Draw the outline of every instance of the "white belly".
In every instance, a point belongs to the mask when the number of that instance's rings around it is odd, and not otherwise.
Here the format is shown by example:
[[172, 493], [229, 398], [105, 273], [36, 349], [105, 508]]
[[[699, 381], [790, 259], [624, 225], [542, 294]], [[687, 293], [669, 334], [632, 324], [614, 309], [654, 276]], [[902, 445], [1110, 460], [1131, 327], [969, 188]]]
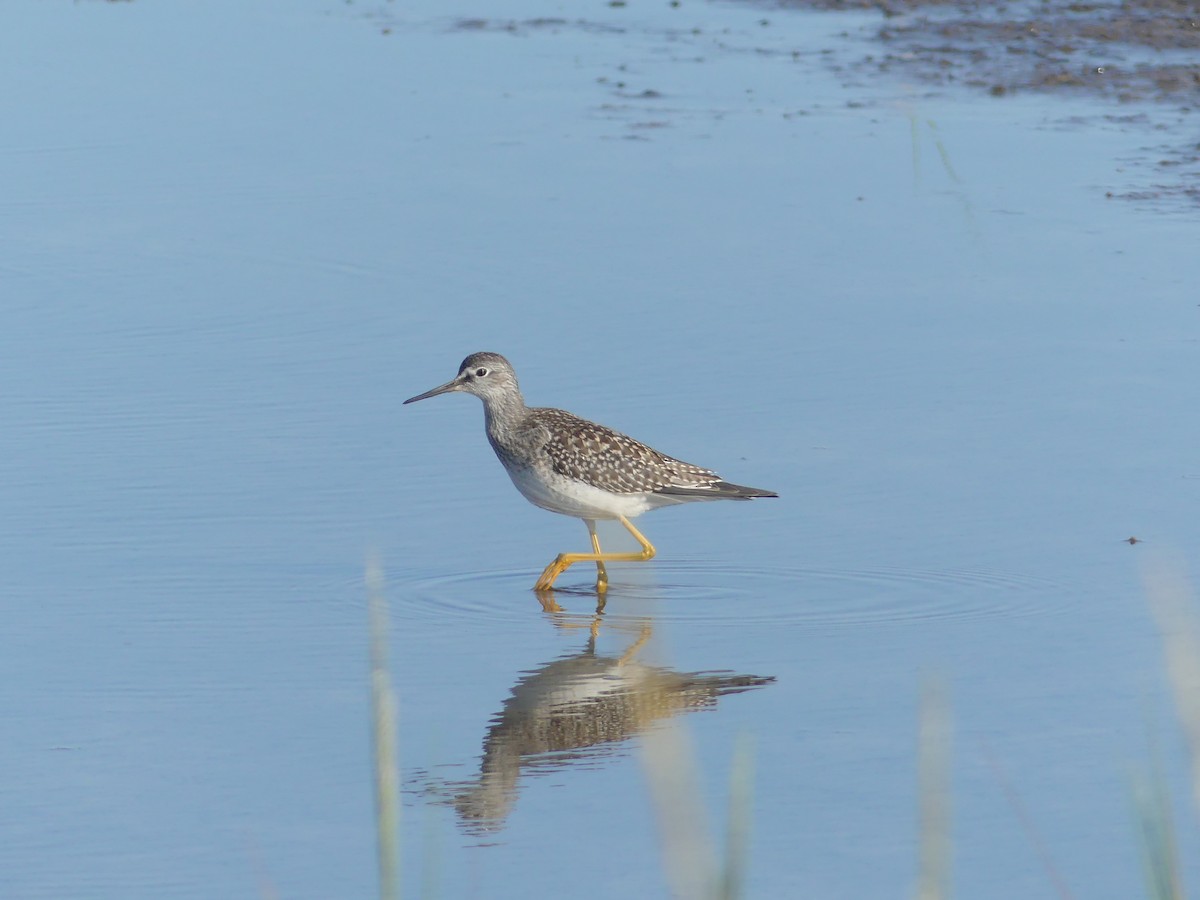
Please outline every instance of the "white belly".
[[505, 465], [506, 470], [517, 489], [533, 504], [556, 513], [584, 519], [614, 519], [621, 516], [632, 518], [662, 504], [657, 495], [644, 493], [613, 494], [551, 472], [546, 479], [542, 479], [531, 468]]

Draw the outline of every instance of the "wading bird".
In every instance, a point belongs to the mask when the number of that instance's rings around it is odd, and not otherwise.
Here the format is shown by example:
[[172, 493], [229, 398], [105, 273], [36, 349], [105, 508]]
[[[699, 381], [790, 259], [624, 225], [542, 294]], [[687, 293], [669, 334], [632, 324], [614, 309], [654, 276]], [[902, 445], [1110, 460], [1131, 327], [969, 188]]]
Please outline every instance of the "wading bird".
[[[621, 433], [559, 409], [526, 407], [511, 363], [497, 353], [481, 352], [465, 357], [454, 380], [406, 400], [405, 405], [449, 392], [467, 392], [483, 400], [487, 438], [517, 489], [535, 506], [585, 521], [591, 539], [592, 553], [561, 553], [544, 569], [533, 590], [549, 591], [558, 577], [576, 562], [594, 561], [598, 569], [596, 591], [605, 593], [608, 583], [605, 561], [647, 561], [655, 555], [655, 549], [629, 519], [663, 506], [706, 500], [744, 500], [779, 496], [774, 492], [728, 483], [713, 471], [668, 456]], [[637, 553], [603, 553], [594, 523], [615, 518], [631, 533], [642, 549]]]

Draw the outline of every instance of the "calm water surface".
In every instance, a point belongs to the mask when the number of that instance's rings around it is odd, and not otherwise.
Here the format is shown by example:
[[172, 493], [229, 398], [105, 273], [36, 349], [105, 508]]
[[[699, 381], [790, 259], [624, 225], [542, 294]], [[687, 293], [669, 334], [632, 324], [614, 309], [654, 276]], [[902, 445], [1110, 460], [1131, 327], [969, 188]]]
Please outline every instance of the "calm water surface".
[[[4, 106], [0, 364], [7, 589], [0, 694], [7, 734], [0, 750], [0, 896], [17, 898], [366, 897], [375, 891], [362, 560], [373, 547], [387, 566], [404, 788], [403, 846], [408, 894], [453, 897], [665, 897], [668, 889], [637, 731], [683, 725], [710, 834], [720, 840], [735, 744], [753, 739], [756, 788], [747, 896], [884, 897], [908, 895], [916, 875], [916, 722], [921, 683], [932, 674], [948, 686], [953, 719], [954, 881], [962, 897], [1058, 897], [1042, 853], [1078, 897], [1143, 895], [1127, 774], [1158, 744], [1177, 803], [1188, 879], [1196, 882], [1196, 816], [1137, 571], [1147, 549], [1193, 551], [1200, 539], [1197, 374], [1200, 227], [1193, 211], [1144, 209], [1103, 199], [1115, 167], [1145, 136], [1058, 124], [1096, 110], [1039, 98], [934, 97], [900, 84], [841, 84], [821, 59], [869, 19], [779, 13], [722, 5], [568, 9], [529, 0], [505, 22], [483, 5], [14, 3], [0, 12]], [[478, 401], [456, 395], [401, 409], [400, 400], [452, 377], [462, 356], [486, 348], [509, 356], [531, 404], [565, 406], [781, 499], [672, 509], [639, 520], [661, 555], [650, 565], [612, 567], [613, 591], [599, 619], [584, 566], [562, 577], [558, 612], [543, 610], [528, 587], [555, 553], [586, 546], [583, 525], [533, 509], [512, 488], [485, 442]]]

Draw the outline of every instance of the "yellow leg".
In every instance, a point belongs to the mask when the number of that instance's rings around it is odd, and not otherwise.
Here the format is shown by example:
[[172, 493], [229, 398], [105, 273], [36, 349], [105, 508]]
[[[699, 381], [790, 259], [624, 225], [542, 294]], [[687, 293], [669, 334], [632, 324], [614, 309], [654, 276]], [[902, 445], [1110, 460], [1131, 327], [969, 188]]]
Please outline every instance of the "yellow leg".
[[[534, 591], [551, 591], [554, 581], [574, 563], [594, 560], [603, 576], [604, 583], [607, 587], [607, 577], [601, 565], [606, 561], [646, 561], [652, 559], [656, 552], [655, 548], [632, 524], [625, 516], [618, 516], [619, 520], [638, 542], [642, 549], [638, 552], [614, 553], [603, 553], [599, 551], [599, 543], [594, 532], [594, 525], [589, 528], [593, 538], [593, 553], [563, 553], [547, 566], [535, 584]], [[597, 588], [602, 580], [598, 577]]]
[[608, 579], [605, 565], [602, 558], [602, 552], [595, 526], [595, 520], [584, 520], [588, 529], [594, 554], [596, 555], [597, 576], [596, 589], [599, 594], [603, 594], [607, 591], [608, 583]]

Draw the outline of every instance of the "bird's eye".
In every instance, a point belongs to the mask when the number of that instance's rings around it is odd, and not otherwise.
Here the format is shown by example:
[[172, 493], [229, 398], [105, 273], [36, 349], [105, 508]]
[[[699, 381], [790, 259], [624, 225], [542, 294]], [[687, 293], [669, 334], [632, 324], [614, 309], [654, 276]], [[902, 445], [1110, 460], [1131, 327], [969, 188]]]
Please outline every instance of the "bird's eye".
[[486, 376], [489, 374], [489, 370], [484, 367], [480, 367], [475, 370], [475, 376], [481, 378]]

